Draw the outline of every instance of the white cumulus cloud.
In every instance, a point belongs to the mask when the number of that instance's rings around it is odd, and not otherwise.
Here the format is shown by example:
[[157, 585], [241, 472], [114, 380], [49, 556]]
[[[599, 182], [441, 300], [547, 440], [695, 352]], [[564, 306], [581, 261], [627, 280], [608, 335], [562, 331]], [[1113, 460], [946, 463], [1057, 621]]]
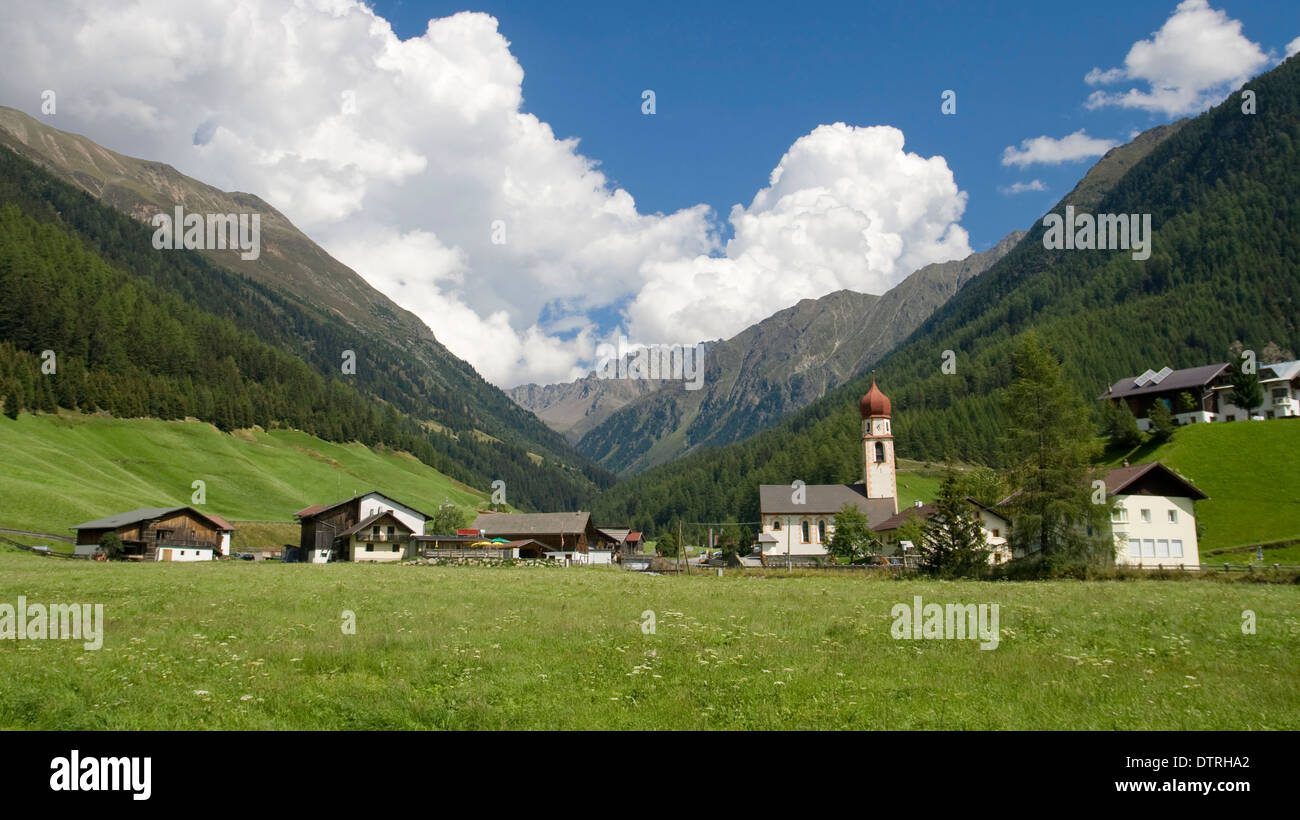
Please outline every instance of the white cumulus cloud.
[[1004, 149], [1001, 161], [1002, 165], [1023, 167], [1033, 164], [1058, 164], [1101, 156], [1119, 143], [1113, 140], [1091, 137], [1082, 129], [1059, 139], [1043, 136], [1022, 140], [1019, 147], [1009, 146]]
[[1087, 102], [1088, 107], [1119, 106], [1172, 116], [1196, 113], [1218, 102], [1228, 90], [1236, 87], [1268, 64], [1269, 59], [1260, 47], [1243, 35], [1241, 22], [1230, 18], [1225, 12], [1211, 8], [1207, 0], [1183, 0], [1160, 29], [1131, 47], [1122, 66], [1104, 70], [1094, 67], [1084, 79], [1090, 85], [1105, 85], [1129, 81], [1146, 85], [1115, 92], [1093, 91]]
[[[734, 206], [729, 217], [735, 235], [723, 245], [724, 223], [702, 203], [667, 214], [642, 214], [631, 193], [612, 184], [573, 139], [559, 139], [546, 122], [522, 110], [523, 69], [491, 15], [464, 12], [430, 21], [423, 35], [401, 41], [387, 22], [358, 0], [137, 0], [125, 5], [92, 0], [51, 0], [8, 15], [0, 34], [7, 70], [0, 75], [0, 99], [36, 115], [43, 88], [58, 92], [58, 114], [43, 120], [127, 154], [163, 161], [211, 185], [259, 194], [380, 291], [421, 317], [447, 347], [499, 386], [570, 379], [591, 365], [597, 338], [625, 329], [636, 343], [687, 343], [726, 336], [798, 300], [845, 287], [881, 292], [924, 264], [969, 254], [968, 236], [959, 224], [966, 201], [944, 159], [905, 152], [902, 132], [888, 127], [822, 126], [794, 142], [748, 207]], [[593, 314], [622, 316], [617, 328], [595, 326]]]
[[1027, 183], [1018, 181], [1009, 186], [998, 188], [1002, 193], [1008, 195], [1014, 195], [1027, 192], [1041, 192], [1047, 190], [1046, 186], [1040, 179], [1034, 179]]

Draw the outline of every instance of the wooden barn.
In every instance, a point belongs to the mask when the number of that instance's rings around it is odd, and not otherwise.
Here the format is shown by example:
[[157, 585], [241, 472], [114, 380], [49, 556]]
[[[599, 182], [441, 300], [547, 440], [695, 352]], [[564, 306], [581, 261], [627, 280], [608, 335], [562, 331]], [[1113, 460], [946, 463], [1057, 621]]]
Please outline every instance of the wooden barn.
[[73, 526], [76, 536], [75, 555], [89, 555], [100, 551], [100, 539], [109, 532], [116, 533], [123, 543], [125, 556], [146, 560], [171, 561], [192, 561], [211, 560], [229, 552], [231, 535], [235, 528], [219, 516], [200, 512], [191, 506], [162, 508], [142, 508]]
[[428, 515], [378, 492], [373, 491], [331, 504], [310, 506], [295, 513], [301, 525], [298, 555], [300, 560], [312, 563], [346, 560], [375, 561], [398, 561], [406, 555], [413, 535], [422, 535]]

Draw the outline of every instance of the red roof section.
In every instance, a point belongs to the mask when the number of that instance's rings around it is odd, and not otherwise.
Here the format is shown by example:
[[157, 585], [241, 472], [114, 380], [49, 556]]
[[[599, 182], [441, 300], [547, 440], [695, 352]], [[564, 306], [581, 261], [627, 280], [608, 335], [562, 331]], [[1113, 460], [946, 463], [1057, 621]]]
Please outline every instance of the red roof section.
[[208, 513], [203, 513], [207, 518], [217, 525], [218, 529], [233, 532], [236, 528], [223, 518], [217, 515]]
[[880, 391], [873, 378], [872, 386], [860, 401], [860, 412], [861, 418], [866, 419], [874, 417], [890, 417], [892, 408], [890, 400]]

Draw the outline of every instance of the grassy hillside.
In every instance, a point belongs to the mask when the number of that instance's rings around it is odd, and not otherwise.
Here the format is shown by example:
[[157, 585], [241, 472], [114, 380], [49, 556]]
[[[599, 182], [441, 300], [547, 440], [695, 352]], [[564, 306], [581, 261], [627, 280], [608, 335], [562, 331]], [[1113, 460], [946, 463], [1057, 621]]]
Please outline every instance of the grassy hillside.
[[[1300, 452], [1300, 421], [1278, 419], [1267, 421], [1192, 425], [1180, 428], [1169, 442], [1159, 447], [1147, 445], [1128, 456], [1132, 463], [1159, 459], [1203, 490], [1211, 498], [1197, 503], [1197, 519], [1202, 534], [1199, 540], [1203, 558], [1208, 550], [1300, 538], [1300, 484], [1297, 480], [1296, 454]], [[1233, 564], [1253, 560], [1253, 554], [1234, 558]], [[1116, 456], [1110, 463], [1117, 465], [1124, 456]]]
[[124, 419], [64, 413], [57, 415], [23, 414], [16, 420], [0, 417], [0, 526], [64, 534], [70, 525], [138, 507], [191, 504], [192, 482], [202, 479], [206, 484], [206, 509], [233, 521], [291, 522], [293, 513], [311, 504], [338, 500], [359, 492], [378, 490], [432, 514], [439, 504], [486, 505], [483, 495], [439, 473], [403, 452], [373, 450], [359, 444], [335, 444], [295, 431], [241, 431], [226, 435], [207, 423]]
[[[102, 729], [1061, 729], [1244, 730], [1300, 728], [1297, 588], [1291, 585], [1181, 581], [999, 583], [873, 580], [856, 576], [758, 577], [741, 574], [654, 577], [612, 569], [549, 569], [247, 563], [126, 565], [57, 561], [0, 548], [0, 601], [103, 603], [103, 648], [90, 652], [75, 640], [0, 641], [0, 729]], [[928, 603], [990, 603], [999, 605], [999, 646], [983, 652], [973, 640], [893, 640], [891, 608], [918, 595]], [[1242, 609], [1258, 613], [1258, 633], [1242, 634]], [[355, 613], [355, 635], [340, 630], [344, 611]], [[642, 631], [648, 609], [656, 615], [653, 635]]]

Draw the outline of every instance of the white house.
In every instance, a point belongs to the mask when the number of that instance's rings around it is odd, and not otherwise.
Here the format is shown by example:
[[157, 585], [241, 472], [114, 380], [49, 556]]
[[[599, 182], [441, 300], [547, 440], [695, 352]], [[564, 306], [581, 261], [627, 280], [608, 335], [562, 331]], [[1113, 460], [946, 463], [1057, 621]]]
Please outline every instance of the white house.
[[834, 532], [834, 517], [846, 503], [853, 505], [867, 517], [869, 525], [879, 524], [897, 513], [895, 458], [891, 426], [891, 403], [873, 382], [871, 388], [860, 400], [859, 408], [862, 426], [863, 481], [852, 484], [809, 485], [793, 482], [789, 485], [760, 485], [759, 490], [761, 529], [757, 542], [764, 556], [827, 555], [829, 542]]
[[1231, 393], [1231, 385], [1215, 386], [1222, 420], [1227, 421], [1246, 420], [1251, 417], [1268, 419], [1300, 416], [1300, 360], [1258, 366], [1257, 373], [1264, 402], [1248, 411], [1231, 403], [1228, 398]]
[[1108, 496], [1115, 502], [1110, 523], [1117, 549], [1116, 564], [1146, 567], [1175, 566], [1199, 567], [1200, 561], [1196, 531], [1194, 501], [1209, 498], [1188, 481], [1158, 461], [1112, 469], [1104, 478]]
[[[971, 507], [979, 522], [986, 546], [989, 550], [989, 564], [999, 564], [1010, 560], [1012, 556], [1008, 543], [1010, 524], [1009, 520], [994, 509], [981, 504], [969, 496], [966, 500]], [[900, 544], [899, 529], [910, 517], [928, 521], [935, 514], [936, 506], [917, 502], [914, 506], [904, 509], [880, 524], [872, 528], [891, 554], [896, 553]]]
[[323, 563], [340, 560], [398, 560], [413, 535], [422, 535], [428, 515], [412, 507], [376, 491], [373, 491], [331, 504], [310, 506], [294, 514], [300, 520], [301, 530], [298, 552], [301, 560], [311, 563]]

